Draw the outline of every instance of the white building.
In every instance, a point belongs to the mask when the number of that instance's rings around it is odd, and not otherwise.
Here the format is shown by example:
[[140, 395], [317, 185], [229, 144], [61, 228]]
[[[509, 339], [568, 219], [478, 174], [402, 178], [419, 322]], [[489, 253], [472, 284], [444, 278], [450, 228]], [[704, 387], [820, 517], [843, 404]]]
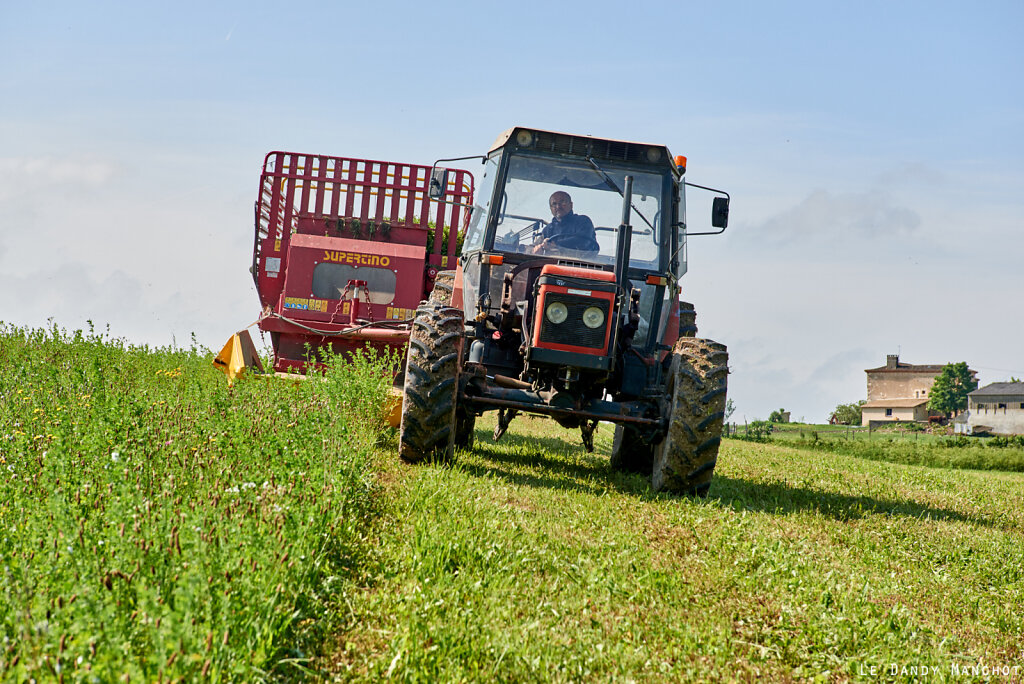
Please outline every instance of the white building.
[[1005, 435], [1024, 434], [1024, 382], [1001, 382], [987, 385], [968, 394], [968, 408], [966, 418], [968, 434], [984, 433]]
[[[937, 377], [942, 373], [944, 366], [940, 364], [917, 365], [901, 362], [897, 353], [886, 356], [886, 365], [865, 370], [867, 377], [867, 400], [861, 407], [862, 425], [867, 426], [888, 421], [904, 421], [927, 422], [931, 417], [941, 415], [928, 409], [931, 389]], [[972, 379], [976, 380], [976, 371], [968, 369]]]

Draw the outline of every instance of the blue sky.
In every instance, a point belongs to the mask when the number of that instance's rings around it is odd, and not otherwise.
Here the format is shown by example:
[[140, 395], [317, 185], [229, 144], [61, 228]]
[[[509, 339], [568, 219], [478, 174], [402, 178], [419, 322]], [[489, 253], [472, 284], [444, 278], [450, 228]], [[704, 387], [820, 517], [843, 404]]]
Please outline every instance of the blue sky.
[[[186, 343], [191, 333], [210, 348], [257, 317], [258, 300], [249, 275], [252, 208], [263, 155], [277, 149], [422, 163], [484, 151], [501, 130], [519, 124], [600, 136], [660, 142], [689, 157], [689, 180], [726, 189], [734, 196], [730, 229], [721, 237], [693, 238], [685, 289], [697, 307], [700, 332], [730, 345], [736, 418], [762, 418], [779, 406], [809, 420], [824, 420], [834, 405], [864, 397], [864, 371], [898, 350], [910, 364], [967, 360], [985, 383], [1023, 375], [1024, 251], [1024, 4], [1018, 2], [704, 3], [307, 3], [290, 8], [281, 3], [182, 3], [158, 7], [143, 3], [0, 3], [0, 289], [5, 292], [0, 319], [19, 325], [110, 323], [112, 333], [149, 344]], [[705, 207], [694, 197], [689, 223], [704, 221]]]

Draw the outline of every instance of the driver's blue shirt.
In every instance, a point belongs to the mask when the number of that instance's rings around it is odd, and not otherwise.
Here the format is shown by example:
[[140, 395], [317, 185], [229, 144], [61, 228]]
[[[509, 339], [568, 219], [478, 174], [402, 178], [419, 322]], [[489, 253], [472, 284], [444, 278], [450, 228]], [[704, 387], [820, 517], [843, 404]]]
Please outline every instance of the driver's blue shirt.
[[562, 217], [553, 219], [544, 229], [542, 233], [544, 238], [555, 238], [554, 242], [561, 248], [574, 250], [595, 252], [601, 249], [596, 239], [596, 233], [593, 223], [589, 217], [570, 212]]

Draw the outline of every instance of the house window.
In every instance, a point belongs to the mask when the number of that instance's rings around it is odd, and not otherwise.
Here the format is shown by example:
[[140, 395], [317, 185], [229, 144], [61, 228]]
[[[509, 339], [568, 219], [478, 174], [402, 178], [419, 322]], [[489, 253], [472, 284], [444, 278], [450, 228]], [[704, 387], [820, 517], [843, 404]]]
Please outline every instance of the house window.
[[997, 407], [999, 409], [1003, 409], [1005, 410], [1007, 406], [1006, 405], [1005, 403], [999, 403]]
[[1020, 409], [1024, 409], [1024, 402], [1022, 402], [1019, 407]]
[[887, 408], [885, 411], [885, 415], [890, 418], [893, 414], [893, 410], [891, 408]]

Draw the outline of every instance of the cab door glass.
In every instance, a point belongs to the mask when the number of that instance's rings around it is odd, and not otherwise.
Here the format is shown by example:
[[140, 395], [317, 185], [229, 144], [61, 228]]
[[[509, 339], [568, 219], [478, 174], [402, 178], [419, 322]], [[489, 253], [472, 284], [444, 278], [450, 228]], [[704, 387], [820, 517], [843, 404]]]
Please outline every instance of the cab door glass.
[[499, 155], [493, 155], [484, 162], [485, 167], [484, 172], [474, 198], [474, 203], [463, 247], [463, 252], [469, 252], [482, 249], [487, 227], [487, 216], [498, 168]]

